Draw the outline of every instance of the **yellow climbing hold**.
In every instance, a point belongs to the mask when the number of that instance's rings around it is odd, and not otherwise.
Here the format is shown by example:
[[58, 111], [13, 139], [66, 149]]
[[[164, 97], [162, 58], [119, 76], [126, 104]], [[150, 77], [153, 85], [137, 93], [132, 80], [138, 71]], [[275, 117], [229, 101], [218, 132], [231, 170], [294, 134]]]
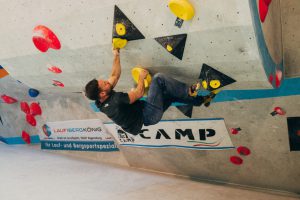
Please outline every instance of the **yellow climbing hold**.
[[117, 23], [115, 27], [116, 29], [117, 34], [121, 36], [125, 35], [126, 33], [126, 27], [121, 23]]
[[211, 80], [210, 83], [210, 87], [215, 89], [220, 87], [221, 84], [219, 80]]
[[204, 81], [206, 80], [202, 81], [202, 87], [205, 89], [207, 89], [207, 85], [208, 86], [206, 81]]
[[174, 14], [179, 18], [183, 20], [189, 20], [193, 18], [194, 14], [194, 9], [193, 7], [188, 0], [170, 0], [169, 3], [169, 7], [173, 13]]
[[[131, 72], [132, 74], [133, 80], [134, 78], [135, 83], [138, 83], [139, 75], [141, 71], [142, 69], [143, 71], [143, 68], [139, 66], [137, 66], [133, 68]], [[144, 87], [147, 88], [148, 88], [150, 84], [152, 79], [150, 74], [148, 72], [148, 76], [147, 74], [145, 81], [144, 79]]]
[[113, 38], [113, 44], [112, 42], [113, 48], [117, 49], [121, 49], [125, 47], [127, 43], [127, 40], [125, 39], [117, 38]]
[[174, 49], [169, 45], [166, 46], [168, 47], [166, 47], [169, 52], [170, 52]]

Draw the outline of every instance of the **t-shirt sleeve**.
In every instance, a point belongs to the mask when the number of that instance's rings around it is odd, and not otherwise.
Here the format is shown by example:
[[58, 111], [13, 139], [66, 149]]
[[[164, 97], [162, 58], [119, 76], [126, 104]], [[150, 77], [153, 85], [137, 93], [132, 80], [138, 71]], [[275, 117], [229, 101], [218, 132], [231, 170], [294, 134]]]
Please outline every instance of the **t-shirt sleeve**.
[[121, 92], [117, 94], [118, 96], [119, 103], [125, 104], [129, 104], [130, 102], [129, 96], [128, 93], [125, 93]]

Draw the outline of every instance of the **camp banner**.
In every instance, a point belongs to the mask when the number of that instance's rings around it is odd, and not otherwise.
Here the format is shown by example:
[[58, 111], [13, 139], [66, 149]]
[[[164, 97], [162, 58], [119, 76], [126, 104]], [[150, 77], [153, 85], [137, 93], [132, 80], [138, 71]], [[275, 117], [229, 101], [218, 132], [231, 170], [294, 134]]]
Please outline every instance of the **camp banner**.
[[183, 148], [201, 150], [222, 150], [235, 148], [232, 143], [227, 129], [223, 118], [215, 118], [211, 119], [198, 119], [176, 120], [161, 120], [158, 124], [150, 126], [144, 126], [138, 135], [133, 135], [128, 133], [123, 130], [117, 125], [113, 123], [105, 123], [105, 125], [111, 134], [113, 135], [120, 145], [125, 146], [139, 147], [152, 148]]
[[62, 150], [85, 151], [119, 151], [114, 141], [112, 136], [107, 132], [101, 120], [97, 119], [90, 119], [88, 120], [76, 120], [70, 121], [48, 122], [42, 126], [42, 133], [40, 134], [41, 146], [42, 149], [55, 150]]

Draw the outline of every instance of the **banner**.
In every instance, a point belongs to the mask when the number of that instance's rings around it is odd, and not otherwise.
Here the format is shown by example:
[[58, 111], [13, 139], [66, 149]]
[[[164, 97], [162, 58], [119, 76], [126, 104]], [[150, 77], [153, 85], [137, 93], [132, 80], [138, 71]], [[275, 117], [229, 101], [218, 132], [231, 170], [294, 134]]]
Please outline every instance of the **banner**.
[[119, 151], [112, 137], [106, 130], [102, 122], [98, 119], [91, 119], [89, 120], [79, 120], [69, 121], [53, 122], [49, 122], [43, 125], [43, 131], [40, 135], [41, 145], [41, 149], [60, 150], [88, 151]]
[[150, 126], [144, 126], [139, 134], [135, 136], [124, 131], [117, 125], [113, 123], [106, 123], [105, 125], [109, 131], [113, 135], [120, 145], [127, 146], [139, 147], [154, 148], [184, 148], [200, 150], [217, 150], [230, 149], [235, 148], [232, 143], [223, 119], [219, 118], [212, 119], [199, 119], [177, 120], [172, 121], [168, 120], [161, 120], [158, 124]]

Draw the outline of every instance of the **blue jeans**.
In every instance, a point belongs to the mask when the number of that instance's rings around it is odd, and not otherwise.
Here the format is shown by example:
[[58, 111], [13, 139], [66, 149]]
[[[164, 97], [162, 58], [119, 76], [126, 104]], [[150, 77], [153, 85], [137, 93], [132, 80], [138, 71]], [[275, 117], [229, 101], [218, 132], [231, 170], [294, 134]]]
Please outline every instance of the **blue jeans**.
[[189, 96], [189, 87], [188, 85], [177, 80], [169, 77], [161, 73], [157, 73], [153, 78], [148, 92], [148, 96], [143, 108], [143, 117], [145, 126], [152, 125], [158, 123], [161, 119], [164, 113], [173, 102], [178, 102], [187, 104], [195, 106], [200, 106], [203, 102], [203, 96], [197, 96], [195, 97]]

